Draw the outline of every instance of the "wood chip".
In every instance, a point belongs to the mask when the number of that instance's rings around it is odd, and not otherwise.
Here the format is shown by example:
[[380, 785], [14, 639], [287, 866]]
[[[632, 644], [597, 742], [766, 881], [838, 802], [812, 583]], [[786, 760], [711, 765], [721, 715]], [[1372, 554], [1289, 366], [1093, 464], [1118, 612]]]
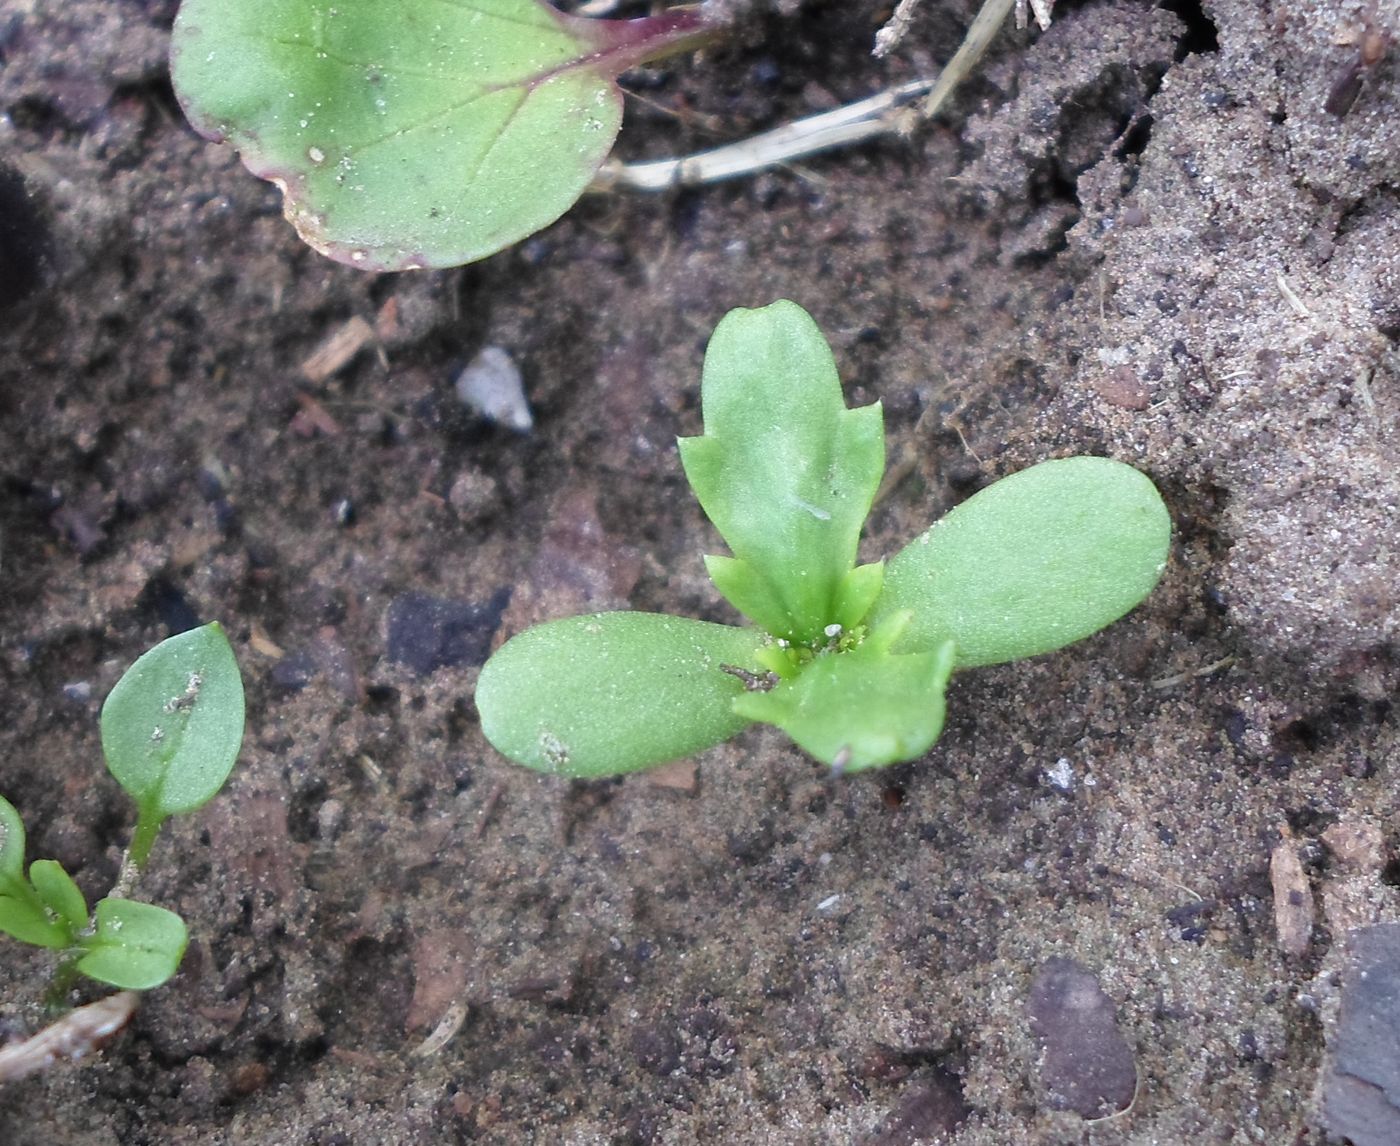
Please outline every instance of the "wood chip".
[[260, 623], [254, 621], [250, 628], [249, 645], [255, 652], [272, 660], [282, 660], [286, 652], [268, 636]]
[[450, 1005], [431, 1034], [411, 1052], [414, 1058], [426, 1058], [437, 1054], [454, 1038], [467, 1018], [468, 1006], [465, 1002], [459, 1001]]
[[335, 374], [348, 364], [363, 347], [374, 340], [375, 332], [368, 322], [356, 315], [348, 320], [321, 341], [315, 350], [301, 363], [300, 371], [304, 378], [315, 384], [321, 383]]
[[1310, 944], [1315, 915], [1314, 901], [1298, 853], [1297, 844], [1286, 825], [1280, 829], [1281, 840], [1271, 853], [1270, 874], [1273, 892], [1275, 920], [1279, 946], [1287, 955], [1297, 958], [1306, 954]]
[[643, 775], [646, 781], [654, 786], [692, 793], [697, 789], [697, 764], [687, 760], [678, 760], [646, 771]]
[[398, 319], [399, 310], [397, 297], [391, 296], [381, 307], [376, 316], [375, 323], [375, 333], [380, 342], [391, 342], [397, 337], [400, 331], [400, 325]]
[[296, 397], [301, 408], [293, 417], [290, 423], [291, 430], [301, 438], [312, 438], [318, 433], [331, 437], [341, 434], [341, 428], [338, 422], [318, 400], [309, 394], [299, 393]]
[[[405, 1030], [411, 1034], [434, 1026], [434, 1034], [427, 1040], [432, 1043], [459, 1005], [462, 1013], [456, 1019], [453, 1034], [465, 1018], [464, 997], [472, 945], [468, 936], [454, 928], [440, 928], [425, 932], [417, 938], [413, 951], [414, 990], [405, 1021]], [[424, 1055], [432, 1052], [420, 1048], [414, 1053]]]

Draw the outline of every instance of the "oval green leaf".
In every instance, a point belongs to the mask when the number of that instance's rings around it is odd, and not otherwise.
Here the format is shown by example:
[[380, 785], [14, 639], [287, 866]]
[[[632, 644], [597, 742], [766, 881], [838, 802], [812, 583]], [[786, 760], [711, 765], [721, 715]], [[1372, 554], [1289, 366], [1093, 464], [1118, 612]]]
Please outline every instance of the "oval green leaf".
[[234, 143], [250, 171], [280, 186], [287, 216], [307, 243], [330, 257], [370, 271], [453, 266], [492, 254], [554, 221], [578, 199], [609, 152], [621, 123], [622, 99], [614, 77], [636, 62], [695, 37], [698, 22], [690, 13], [638, 30], [633, 22], [591, 21], [564, 16], [536, 0], [428, 0], [410, 5], [371, 0], [184, 0], [172, 32], [171, 65], [176, 94], [192, 124], [205, 136]]
[[1168, 559], [1171, 522], [1159, 493], [1149, 478], [1128, 465], [1095, 456], [1047, 461], [996, 482], [957, 507], [887, 563], [882, 594], [872, 610], [870, 624], [907, 609], [914, 619], [896, 645], [897, 652], [932, 652], [950, 638], [956, 645], [956, 668], [1004, 662], [1051, 651], [1095, 633], [1139, 604], [1158, 582]]
[[89, 977], [122, 989], [145, 990], [160, 986], [175, 974], [186, 950], [188, 935], [184, 921], [173, 912], [151, 904], [110, 897], [98, 902], [95, 909], [96, 931], [82, 940], [86, 952], [76, 964], [78, 970]]
[[102, 746], [109, 770], [140, 809], [142, 819], [153, 821], [201, 807], [221, 789], [238, 757], [244, 729], [245, 707], [243, 686], [234, 654], [220, 625], [213, 623], [167, 639], [141, 656], [116, 684], [104, 703], [100, 720]]
[[694, 753], [726, 740], [749, 723], [731, 709], [734, 699], [744, 691], [741, 681], [722, 670], [722, 664], [754, 669], [753, 653], [764, 637], [752, 630], [648, 613], [619, 612], [573, 617], [536, 626], [510, 639], [482, 668], [475, 696], [484, 734], [499, 751], [513, 761], [538, 770], [575, 778], [595, 778], [630, 772]]
[[[18, 868], [12, 868], [4, 853], [9, 847], [8, 842], [0, 844], [0, 857], [6, 866], [0, 868], [0, 931], [20, 941], [47, 948], [60, 949], [71, 945], [75, 929], [64, 919], [54, 917], [31, 882], [24, 878], [22, 866], [23, 856], [23, 834], [21, 826], [17, 836], [7, 834], [7, 839], [18, 839]], [[0, 826], [9, 828], [11, 815], [17, 825], [18, 818], [12, 806], [0, 797]], [[78, 928], [86, 926], [85, 907], [77, 924]]]

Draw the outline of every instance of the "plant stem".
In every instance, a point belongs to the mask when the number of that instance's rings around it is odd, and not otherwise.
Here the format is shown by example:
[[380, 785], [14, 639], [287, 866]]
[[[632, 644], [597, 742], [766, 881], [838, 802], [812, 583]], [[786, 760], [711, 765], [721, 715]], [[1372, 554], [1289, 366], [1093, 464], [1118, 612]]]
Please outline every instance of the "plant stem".
[[78, 974], [77, 963], [81, 956], [77, 954], [70, 954], [58, 965], [52, 974], [44, 998], [44, 1008], [50, 1012], [67, 1010], [69, 1006], [69, 995]]
[[[986, 0], [958, 50], [936, 78], [916, 80], [820, 115], [809, 117], [738, 142], [682, 158], [635, 164], [605, 162], [589, 190], [604, 191], [620, 187], [649, 190], [695, 185], [748, 175], [798, 158], [888, 134], [908, 135], [919, 120], [931, 118], [977, 63], [1001, 27], [1016, 0]], [[910, 106], [917, 97], [929, 93], [917, 112]]]
[[627, 68], [702, 48], [718, 40], [726, 29], [700, 8], [676, 8], [656, 15], [611, 23], [616, 30], [608, 47], [620, 57], [628, 60]]
[[165, 817], [149, 814], [146, 808], [142, 808], [139, 813], [137, 823], [119, 884], [120, 888], [126, 881], [126, 867], [133, 864], [137, 871], [143, 871], [145, 867], [155, 839]]
[[655, 15], [626, 20], [593, 20], [575, 17], [562, 17], [574, 30], [597, 45], [597, 50], [589, 58], [590, 63], [607, 62], [608, 70], [618, 74], [632, 67], [702, 48], [718, 39], [725, 30], [725, 25], [719, 22], [703, 8], [678, 7]]
[[744, 140], [682, 158], [634, 164], [605, 163], [590, 190], [605, 190], [615, 187], [655, 190], [713, 182], [750, 174], [794, 159], [895, 132], [894, 114], [934, 87], [932, 80], [916, 80], [829, 112], [809, 117]]
[[921, 114], [926, 119], [937, 113], [944, 101], [977, 64], [997, 34], [1016, 0], [986, 0], [969, 28], [961, 45], [940, 74], [937, 82], [925, 101]]

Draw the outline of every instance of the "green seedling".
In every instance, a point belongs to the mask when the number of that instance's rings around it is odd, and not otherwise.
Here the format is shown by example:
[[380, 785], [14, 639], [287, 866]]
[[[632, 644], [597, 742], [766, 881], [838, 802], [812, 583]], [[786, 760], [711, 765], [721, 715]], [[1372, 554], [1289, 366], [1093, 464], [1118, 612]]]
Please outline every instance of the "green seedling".
[[798, 305], [782, 300], [760, 310], [734, 310], [717, 326], [706, 353], [702, 383], [704, 435], [680, 440], [681, 460], [690, 484], [733, 555], [705, 558], [715, 588], [755, 626], [738, 627], [637, 612], [604, 613], [547, 622], [511, 638], [483, 667], [475, 696], [484, 733], [497, 750], [522, 765], [571, 777], [602, 777], [641, 769], [715, 745], [757, 720], [779, 726], [809, 753], [838, 770], [853, 771], [914, 759], [932, 747], [943, 728], [947, 682], [957, 670], [1039, 655], [1091, 635], [1135, 607], [1154, 588], [1167, 562], [1171, 521], [1153, 482], [1131, 466], [1095, 456], [1047, 461], [994, 483], [964, 502], [887, 562], [856, 565], [857, 544], [885, 467], [881, 405], [847, 410], [832, 354], [815, 323]]
[[250, 171], [281, 188], [286, 215], [306, 242], [329, 257], [369, 270], [437, 268], [467, 263], [498, 251], [553, 222], [577, 200], [607, 157], [622, 122], [622, 95], [615, 79], [629, 67], [704, 44], [720, 30], [706, 8], [678, 9], [638, 20], [592, 20], [563, 14], [537, 0], [183, 0], [172, 34], [171, 67], [176, 94], [193, 126], [208, 138], [233, 142]]
[[[144, 870], [158, 830], [169, 815], [196, 810], [222, 788], [240, 751], [244, 725], [244, 697], [240, 674], [227, 638], [216, 623], [172, 637], [141, 656], [120, 679], [104, 703], [100, 719], [103, 750], [108, 769], [138, 806], [138, 820], [128, 858], [133, 873]], [[182, 918], [166, 909], [114, 893], [97, 902], [91, 916], [82, 891], [58, 862], [38, 859], [24, 872], [25, 830], [16, 808], [0, 796], [0, 930], [21, 941], [64, 952], [68, 957], [55, 980], [65, 984], [70, 969], [119, 988], [141, 990], [158, 986], [175, 974], [186, 947], [188, 934]]]

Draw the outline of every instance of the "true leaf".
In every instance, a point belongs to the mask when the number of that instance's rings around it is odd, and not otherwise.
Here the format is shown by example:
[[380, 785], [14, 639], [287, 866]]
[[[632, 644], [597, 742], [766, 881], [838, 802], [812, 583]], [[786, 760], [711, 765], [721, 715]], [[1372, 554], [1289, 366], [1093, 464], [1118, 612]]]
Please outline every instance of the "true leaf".
[[773, 635], [801, 642], [813, 641], [844, 611], [850, 624], [851, 604], [867, 597], [871, 573], [852, 574], [859, 536], [884, 467], [884, 444], [880, 404], [847, 410], [834, 360], [818, 326], [800, 306], [785, 300], [760, 309], [730, 311], [717, 326], [706, 352], [702, 381], [703, 435], [679, 441], [684, 470], [704, 510], [735, 555], [708, 561], [717, 588], [740, 610]]
[[95, 909], [96, 927], [94, 934], [81, 940], [86, 953], [76, 962], [77, 969], [91, 978], [124, 989], [140, 990], [151, 989], [167, 981], [177, 970], [187, 945], [188, 935], [184, 922], [175, 913], [151, 904], [110, 897], [98, 902]]
[[237, 758], [244, 730], [244, 693], [236, 659], [220, 625], [214, 623], [169, 638], [142, 655], [118, 681], [104, 703], [100, 718], [102, 746], [109, 770], [140, 808], [140, 819], [132, 847], [133, 859], [142, 865], [156, 829], [167, 816], [199, 808], [220, 790]]
[[957, 669], [1023, 658], [1054, 650], [1098, 631], [1136, 606], [1154, 588], [1166, 565], [1170, 540], [1170, 517], [1152, 481], [1131, 466], [1104, 458], [1076, 457], [1045, 462], [995, 482], [950, 512], [887, 563], [883, 589], [871, 613], [870, 624], [902, 611], [912, 611], [913, 621], [895, 646], [900, 653], [930, 652], [953, 640]]
[[873, 634], [863, 645], [845, 652], [820, 654], [793, 678], [785, 679], [769, 692], [745, 693], [733, 703], [739, 715], [780, 726], [804, 751], [843, 771], [855, 771], [918, 758], [934, 744], [942, 730], [945, 713], [945, 689], [953, 667], [953, 646], [948, 641], [936, 652], [892, 656], [888, 645], [907, 618], [893, 617], [886, 623], [884, 636]]
[[566, 16], [537, 0], [425, 0], [413, 4], [370, 0], [184, 0], [172, 33], [172, 75], [177, 96], [194, 126], [209, 138], [232, 141], [252, 173], [275, 182], [283, 192], [285, 213], [305, 241], [325, 255], [365, 269], [386, 270], [452, 266], [492, 254], [557, 219], [581, 194], [610, 150], [621, 122], [622, 98], [614, 78], [630, 66], [708, 38], [712, 31], [698, 11], [677, 11], [638, 21], [596, 21]]
[[530, 628], [504, 644], [482, 668], [475, 695], [484, 734], [502, 754], [522, 765], [575, 778], [620, 774], [695, 753], [731, 737], [749, 722], [734, 712], [731, 703], [743, 690], [743, 683], [720, 666], [755, 669], [753, 654], [764, 637], [752, 630], [648, 613], [616, 612], [566, 618]]

